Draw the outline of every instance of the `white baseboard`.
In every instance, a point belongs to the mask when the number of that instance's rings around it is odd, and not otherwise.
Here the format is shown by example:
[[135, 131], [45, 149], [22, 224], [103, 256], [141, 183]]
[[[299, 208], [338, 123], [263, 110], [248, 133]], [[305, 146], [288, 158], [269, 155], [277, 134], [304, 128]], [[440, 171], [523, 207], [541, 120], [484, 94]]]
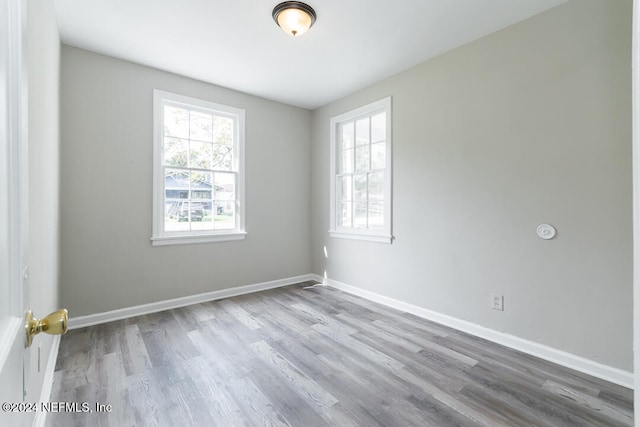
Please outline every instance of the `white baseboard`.
[[166, 310], [204, 302], [226, 298], [285, 286], [315, 279], [315, 275], [308, 274], [284, 279], [243, 286], [231, 288], [173, 299], [118, 309], [110, 311], [70, 318], [68, 322], [68, 329], [70, 330], [137, 316]]
[[[55, 335], [53, 339], [43, 379], [43, 383], [39, 402], [49, 402], [51, 394], [53, 383], [55, 370], [59, 348], [60, 340], [60, 335]], [[38, 411], [35, 416], [32, 426], [35, 427], [44, 427], [46, 420], [46, 412], [42, 411]]]
[[[609, 366], [563, 351], [512, 335], [484, 327], [480, 325], [443, 314], [350, 285], [314, 274], [307, 274], [290, 278], [210, 292], [179, 298], [119, 309], [106, 312], [70, 318], [68, 328], [75, 329], [189, 305], [271, 289], [311, 280], [326, 284], [335, 288], [364, 298], [435, 322], [543, 359], [631, 389], [635, 388], [633, 373]], [[54, 358], [52, 370], [56, 367]], [[53, 370], [50, 377], [53, 378]]]
[[[543, 359], [631, 389], [634, 389], [634, 377], [633, 373], [609, 366], [563, 351], [512, 335], [481, 326], [477, 324], [446, 315], [421, 307], [391, 298], [331, 279], [327, 279], [326, 284], [335, 288], [361, 297], [426, 319], [470, 334]], [[313, 275], [313, 280], [323, 282], [324, 278], [318, 275]]]

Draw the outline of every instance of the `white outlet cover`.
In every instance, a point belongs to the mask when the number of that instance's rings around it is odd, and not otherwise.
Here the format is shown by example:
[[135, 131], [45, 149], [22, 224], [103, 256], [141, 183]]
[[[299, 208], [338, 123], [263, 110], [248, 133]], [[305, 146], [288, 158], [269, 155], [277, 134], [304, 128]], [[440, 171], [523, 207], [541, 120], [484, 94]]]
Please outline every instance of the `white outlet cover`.
[[553, 238], [556, 234], [556, 230], [552, 225], [548, 224], [542, 224], [538, 226], [536, 231], [539, 238], [546, 240], [549, 240]]
[[495, 294], [491, 294], [491, 308], [495, 310], [503, 311], [504, 309], [504, 296], [502, 295]]

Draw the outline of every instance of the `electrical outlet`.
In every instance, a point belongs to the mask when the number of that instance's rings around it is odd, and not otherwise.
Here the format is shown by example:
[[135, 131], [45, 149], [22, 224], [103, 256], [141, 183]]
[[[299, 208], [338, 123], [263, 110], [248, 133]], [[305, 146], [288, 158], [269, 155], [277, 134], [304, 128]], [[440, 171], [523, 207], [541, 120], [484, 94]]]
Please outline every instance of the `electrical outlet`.
[[491, 294], [491, 308], [495, 310], [502, 311], [504, 311], [504, 297], [503, 295]]

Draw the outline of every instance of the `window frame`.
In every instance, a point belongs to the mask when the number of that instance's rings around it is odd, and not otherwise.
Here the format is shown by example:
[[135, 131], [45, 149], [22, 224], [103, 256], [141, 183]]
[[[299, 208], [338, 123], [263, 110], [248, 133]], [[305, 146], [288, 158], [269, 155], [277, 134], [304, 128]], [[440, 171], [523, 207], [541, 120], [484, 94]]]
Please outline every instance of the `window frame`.
[[[180, 244], [193, 244], [242, 240], [246, 238], [245, 221], [245, 165], [244, 154], [245, 132], [245, 110], [160, 90], [154, 88], [153, 95], [153, 202], [152, 234], [151, 241], [153, 246], [160, 246]], [[165, 180], [163, 159], [164, 155], [164, 108], [166, 104], [181, 106], [191, 109], [202, 110], [234, 119], [234, 139], [232, 171], [236, 173], [236, 191], [235, 228], [228, 230], [205, 230], [165, 231]]]
[[[392, 226], [392, 97], [390, 96], [330, 118], [330, 223], [329, 235], [333, 237], [385, 243], [391, 244], [393, 240]], [[384, 208], [384, 221], [381, 229], [368, 229], [337, 226], [337, 191], [336, 187], [340, 152], [338, 145], [342, 140], [338, 137], [340, 128], [343, 124], [351, 122], [355, 123], [358, 119], [374, 116], [382, 112], [386, 112], [386, 122], [384, 184], [384, 198], [383, 202]], [[368, 143], [371, 147], [371, 136]], [[373, 170], [369, 168], [367, 174]], [[354, 148], [356, 143], [354, 139]]]

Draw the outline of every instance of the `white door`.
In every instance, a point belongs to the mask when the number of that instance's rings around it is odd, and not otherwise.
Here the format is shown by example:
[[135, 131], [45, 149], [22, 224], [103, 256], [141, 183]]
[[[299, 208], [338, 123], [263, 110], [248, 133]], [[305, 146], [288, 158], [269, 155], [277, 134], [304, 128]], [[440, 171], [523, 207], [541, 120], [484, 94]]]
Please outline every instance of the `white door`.
[[24, 358], [30, 354], [25, 349], [24, 310], [28, 303], [23, 291], [23, 282], [28, 274], [27, 223], [27, 177], [26, 93], [23, 64], [23, 49], [22, 36], [25, 29], [24, 20], [25, 9], [22, 0], [0, 0], [0, 402], [1, 406], [0, 426], [18, 426], [30, 424], [35, 413], [25, 413], [23, 404], [25, 371]]
[[634, 319], [633, 323], [634, 327], [634, 361], [635, 383], [634, 395], [635, 419], [635, 426], [640, 427], [640, 0], [634, 0], [633, 11], [633, 40], [632, 57], [633, 71], [632, 75], [633, 119], [633, 185], [634, 207], [633, 213], [634, 227], [634, 303], [633, 307]]

